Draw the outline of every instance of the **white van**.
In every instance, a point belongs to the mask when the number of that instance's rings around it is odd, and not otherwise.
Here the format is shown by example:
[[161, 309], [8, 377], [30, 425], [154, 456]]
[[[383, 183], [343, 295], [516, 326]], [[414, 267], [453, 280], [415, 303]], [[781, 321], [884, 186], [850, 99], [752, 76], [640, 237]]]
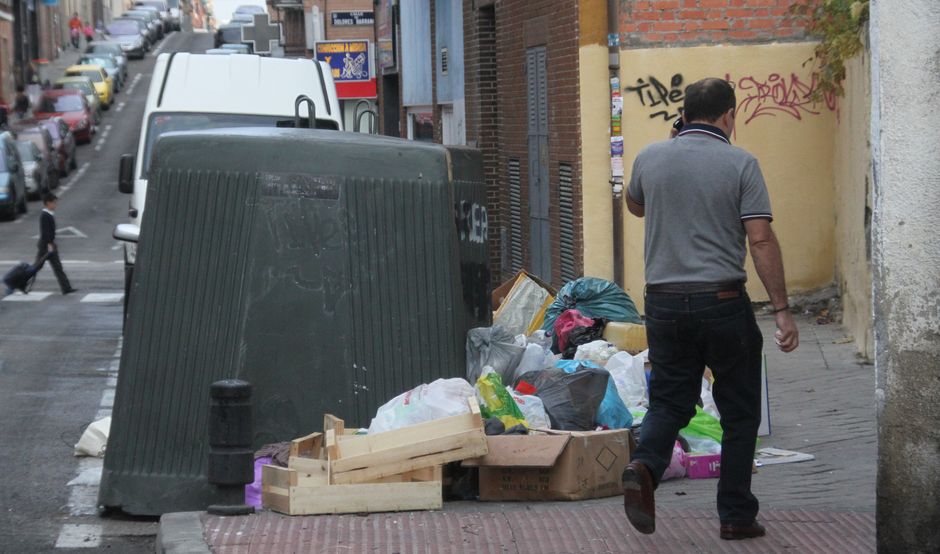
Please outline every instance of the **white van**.
[[[154, 143], [163, 133], [236, 127], [295, 127], [295, 103], [304, 95], [313, 101], [316, 128], [342, 130], [342, 115], [328, 64], [307, 59], [286, 59], [237, 54], [226, 56], [182, 53], [160, 54], [156, 61], [146, 103], [136, 155], [127, 153], [121, 157], [119, 188], [121, 192], [132, 194], [129, 213], [130, 223], [116, 226], [114, 237], [125, 242], [125, 286], [129, 288], [136, 252], [136, 242], [144, 212], [149, 165]], [[300, 103], [298, 111], [300, 125], [310, 127], [307, 103]]]

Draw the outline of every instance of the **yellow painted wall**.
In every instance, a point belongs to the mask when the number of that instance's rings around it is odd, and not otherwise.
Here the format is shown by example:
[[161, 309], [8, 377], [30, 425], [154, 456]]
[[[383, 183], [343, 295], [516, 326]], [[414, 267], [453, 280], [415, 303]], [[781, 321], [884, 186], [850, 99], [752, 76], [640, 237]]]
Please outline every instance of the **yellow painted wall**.
[[[733, 143], [748, 150], [758, 158], [768, 186], [775, 219], [773, 226], [781, 242], [789, 292], [794, 293], [828, 285], [834, 278], [834, 231], [833, 138], [837, 107], [808, 101], [806, 96], [814, 86], [811, 70], [802, 63], [813, 56], [813, 43], [789, 43], [785, 44], [622, 50], [620, 64], [624, 99], [623, 118], [625, 181], [629, 182], [629, 172], [636, 154], [649, 143], [666, 138], [672, 121], [665, 121], [662, 114], [676, 115], [685, 86], [701, 78], [712, 76], [728, 78], [735, 82], [738, 105], [737, 127]], [[641, 306], [644, 283], [643, 262], [643, 220], [625, 214], [625, 289]], [[766, 300], [766, 293], [748, 260], [749, 290], [754, 301]], [[595, 260], [609, 253], [586, 239], [584, 260]], [[585, 168], [588, 156], [596, 156], [584, 142]], [[590, 213], [585, 209], [585, 227], [589, 226]], [[631, 87], [641, 85], [642, 98]], [[662, 85], [655, 92], [652, 77]]]
[[870, 166], [870, 150], [868, 146], [870, 127], [870, 62], [866, 52], [847, 63], [847, 77], [844, 83], [845, 97], [840, 100], [840, 115], [835, 134], [834, 156], [836, 272], [843, 306], [843, 324], [848, 335], [853, 337], [858, 352], [869, 358], [873, 357], [872, 301], [872, 280], [867, 238], [870, 234], [866, 220], [870, 217], [872, 205]]
[[579, 50], [581, 127], [582, 139], [582, 201], [584, 250], [583, 255], [584, 275], [613, 279], [613, 236], [612, 191], [610, 182], [610, 102], [608, 58], [608, 49], [606, 45], [592, 44], [583, 46]]

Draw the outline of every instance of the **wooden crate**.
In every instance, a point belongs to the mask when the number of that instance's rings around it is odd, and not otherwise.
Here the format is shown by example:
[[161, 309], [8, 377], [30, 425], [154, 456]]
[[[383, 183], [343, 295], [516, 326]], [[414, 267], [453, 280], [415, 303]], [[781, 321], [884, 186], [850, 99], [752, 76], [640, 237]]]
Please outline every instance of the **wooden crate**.
[[289, 515], [310, 515], [425, 510], [440, 509], [443, 504], [440, 470], [436, 471], [439, 480], [423, 481], [363, 483], [346, 485], [314, 484], [315, 479], [301, 477], [303, 472], [295, 469], [266, 465], [263, 469], [262, 501], [264, 507]]
[[288, 467], [264, 466], [262, 478], [262, 501], [265, 508], [291, 515], [307, 515], [440, 509], [443, 505], [442, 490], [442, 464], [482, 456], [487, 453], [487, 445], [478, 404], [475, 398], [468, 398], [471, 412], [376, 435], [358, 435], [346, 430], [343, 420], [330, 415], [324, 417], [324, 433], [314, 433], [292, 441]]
[[336, 484], [368, 483], [383, 478], [485, 455], [488, 451], [480, 409], [476, 399], [471, 396], [468, 400], [471, 412], [415, 425], [374, 435], [356, 436], [343, 435], [342, 429], [329, 429], [325, 431], [324, 442], [329, 464], [329, 483]]

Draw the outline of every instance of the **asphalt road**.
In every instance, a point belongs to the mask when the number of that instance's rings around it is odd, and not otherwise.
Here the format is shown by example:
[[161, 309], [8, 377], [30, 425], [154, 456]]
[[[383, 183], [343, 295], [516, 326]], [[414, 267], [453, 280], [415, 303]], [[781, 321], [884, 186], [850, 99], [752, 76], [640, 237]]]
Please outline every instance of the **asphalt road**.
[[[61, 296], [50, 266], [42, 270], [30, 295], [13, 295], [0, 302], [0, 527], [0, 552], [48, 552], [79, 548], [86, 551], [153, 552], [157, 522], [98, 515], [96, 508], [97, 489], [94, 476], [100, 472], [101, 459], [73, 457], [73, 448], [87, 423], [110, 414], [120, 346], [123, 282], [123, 250], [111, 236], [114, 225], [127, 220], [128, 197], [117, 192], [118, 157], [135, 151], [142, 115], [155, 59], [151, 53], [143, 61], [131, 61], [128, 85], [117, 97], [115, 106], [106, 113], [94, 142], [78, 148], [78, 170], [63, 179], [56, 218], [59, 231], [58, 241], [66, 272], [79, 293]], [[33, 262], [41, 203], [29, 202], [29, 213], [14, 222], [0, 222], [0, 274], [20, 260]], [[161, 52], [201, 52], [213, 46], [211, 34], [173, 33], [158, 47]]]

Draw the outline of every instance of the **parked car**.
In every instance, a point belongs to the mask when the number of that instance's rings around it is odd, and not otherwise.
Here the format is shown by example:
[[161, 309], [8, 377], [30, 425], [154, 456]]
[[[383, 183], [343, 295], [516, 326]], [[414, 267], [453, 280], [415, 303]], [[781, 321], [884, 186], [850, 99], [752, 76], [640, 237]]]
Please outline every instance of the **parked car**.
[[162, 0], [138, 0], [134, 2], [134, 10], [140, 9], [153, 10], [158, 14], [163, 25], [164, 34], [170, 33], [174, 28], [169, 6]]
[[156, 37], [152, 33], [149, 28], [146, 21], [141, 18], [126, 18], [122, 17], [114, 20], [114, 22], [123, 21], [137, 26], [137, 30], [144, 39], [145, 48], [148, 52], [156, 41]]
[[127, 83], [128, 72], [127, 55], [121, 45], [121, 44], [115, 41], [92, 41], [86, 48], [85, 53], [91, 55], [112, 55], [120, 68], [122, 81], [123, 83]]
[[48, 118], [25, 120], [18, 122], [18, 126], [42, 126], [50, 133], [53, 147], [57, 154], [58, 163], [57, 168], [61, 177], [66, 176], [69, 171], [77, 167], [75, 138], [71, 131], [67, 122], [60, 116], [53, 116]]
[[156, 33], [158, 40], [161, 39], [165, 36], [166, 32], [163, 22], [158, 10], [146, 7], [136, 7], [131, 10], [124, 12], [124, 14], [141, 14], [147, 17], [149, 20], [148, 26]]
[[29, 141], [36, 145], [46, 162], [45, 168], [47, 176], [46, 184], [50, 190], [58, 187], [60, 178], [58, 168], [59, 162], [58, 158], [59, 154], [54, 147], [51, 134], [44, 126], [36, 125], [26, 127], [19, 127], [14, 130], [17, 140], [22, 141]]
[[16, 144], [22, 165], [25, 179], [26, 196], [31, 199], [37, 199], [49, 190], [48, 181], [48, 172], [47, 163], [38, 147], [32, 141], [18, 140]]
[[134, 20], [138, 21], [144, 25], [144, 29], [147, 31], [149, 39], [152, 45], [159, 41], [161, 37], [159, 33], [158, 25], [154, 24], [149, 14], [147, 14], [140, 12], [128, 11], [121, 14], [121, 19], [128, 20]]
[[145, 36], [141, 33], [138, 22], [130, 20], [121, 20], [119, 19], [106, 26], [105, 31], [108, 38], [119, 45], [128, 58], [137, 59], [143, 59], [148, 48]]
[[219, 46], [220, 49], [225, 50], [231, 51], [232, 53], [247, 54], [252, 54], [251, 48], [249, 44], [241, 43], [237, 44], [227, 43]]
[[235, 52], [229, 50], [218, 48], [211, 49], [205, 50], [205, 54], [210, 55], [231, 55], [235, 53]]
[[103, 67], [96, 65], [73, 65], [66, 69], [65, 76], [81, 76], [88, 77], [92, 82], [100, 100], [104, 110], [108, 110], [113, 102], [113, 80], [107, 74]]
[[27, 212], [27, 196], [23, 166], [21, 162], [15, 140], [10, 132], [2, 132], [0, 136], [0, 214], [9, 219], [15, 219], [17, 213], [23, 214]]
[[57, 80], [53, 85], [53, 90], [74, 90], [79, 91], [85, 96], [93, 115], [93, 120], [95, 124], [100, 123], [102, 110], [99, 98], [92, 82], [88, 77], [64, 77]]
[[36, 118], [46, 118], [60, 116], [68, 125], [77, 143], [87, 143], [91, 141], [92, 136], [96, 131], [93, 114], [85, 97], [80, 91], [69, 89], [45, 91], [37, 102], [34, 114]]
[[106, 74], [113, 79], [114, 85], [114, 93], [120, 92], [124, 85], [124, 81], [119, 67], [116, 61], [111, 55], [103, 55], [105, 54], [93, 55], [85, 54], [79, 58], [77, 64], [82, 65], [95, 65], [100, 66], [105, 69]]

